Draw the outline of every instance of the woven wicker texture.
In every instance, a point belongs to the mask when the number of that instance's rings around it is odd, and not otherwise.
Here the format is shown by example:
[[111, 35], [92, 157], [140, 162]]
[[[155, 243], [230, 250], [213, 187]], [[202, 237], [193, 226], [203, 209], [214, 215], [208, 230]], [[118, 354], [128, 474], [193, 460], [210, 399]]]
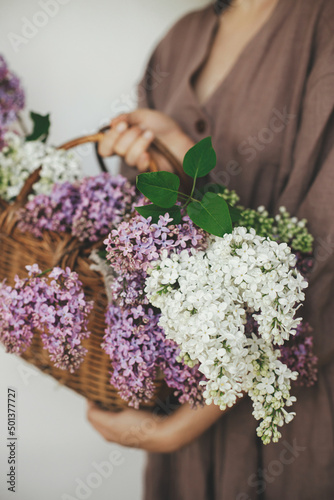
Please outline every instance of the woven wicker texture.
[[[120, 398], [117, 391], [110, 383], [111, 362], [109, 357], [100, 346], [105, 330], [105, 314], [107, 303], [103, 276], [90, 268], [92, 262], [89, 258], [92, 249], [100, 246], [101, 242], [86, 245], [67, 233], [44, 232], [43, 239], [38, 239], [28, 233], [22, 233], [17, 228], [17, 212], [26, 202], [33, 184], [39, 179], [39, 168], [27, 180], [21, 192], [13, 204], [9, 204], [0, 199], [0, 281], [6, 278], [8, 284], [13, 286], [15, 274], [22, 278], [28, 276], [25, 266], [37, 263], [42, 270], [50, 269], [55, 266], [65, 267], [69, 266], [71, 270], [77, 272], [83, 285], [86, 299], [94, 301], [94, 307], [89, 317], [88, 329], [92, 332], [89, 338], [84, 340], [83, 345], [89, 350], [84, 361], [74, 374], [56, 368], [50, 360], [47, 352], [43, 347], [39, 334], [34, 335], [32, 344], [21, 357], [65, 385], [107, 410], [118, 411], [128, 406], [126, 402]], [[150, 408], [155, 406], [157, 398], [164, 400], [169, 391], [162, 380], [156, 380], [155, 385], [155, 396], [141, 407]], [[156, 140], [152, 146], [170, 161], [178, 173], [183, 173], [182, 168], [174, 157]], [[101, 130], [98, 134], [82, 137], [61, 146], [65, 150], [87, 142], [97, 142], [101, 137]], [[158, 170], [153, 160], [150, 166], [151, 171]], [[105, 170], [103, 162], [99, 157], [101, 168]]]

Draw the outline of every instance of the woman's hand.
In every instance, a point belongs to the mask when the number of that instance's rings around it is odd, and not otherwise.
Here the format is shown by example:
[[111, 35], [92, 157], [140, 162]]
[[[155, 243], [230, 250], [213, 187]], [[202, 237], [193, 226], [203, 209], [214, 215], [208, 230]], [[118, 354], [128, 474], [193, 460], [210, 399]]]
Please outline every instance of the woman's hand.
[[92, 403], [88, 402], [87, 418], [96, 430], [108, 441], [125, 446], [139, 448], [150, 452], [161, 453], [167, 453], [174, 452], [192, 441], [198, 437], [222, 416], [223, 412], [215, 405], [205, 406], [201, 408], [193, 409], [187, 404], [183, 405], [171, 415], [167, 417], [162, 417], [150, 412], [141, 410], [136, 410], [128, 408], [121, 412], [115, 413], [101, 410]]
[[160, 170], [171, 170], [170, 164], [160, 156], [154, 153], [149, 153], [148, 149], [155, 137], [161, 140], [181, 163], [185, 154], [189, 148], [193, 146], [194, 142], [186, 135], [175, 121], [167, 115], [159, 111], [147, 109], [139, 109], [133, 112], [120, 115], [111, 121], [111, 129], [104, 134], [104, 138], [99, 143], [99, 153], [103, 156], [109, 156], [117, 154], [124, 158], [126, 162], [129, 166], [137, 167], [139, 171], [144, 171], [148, 169], [151, 158], [155, 160]]

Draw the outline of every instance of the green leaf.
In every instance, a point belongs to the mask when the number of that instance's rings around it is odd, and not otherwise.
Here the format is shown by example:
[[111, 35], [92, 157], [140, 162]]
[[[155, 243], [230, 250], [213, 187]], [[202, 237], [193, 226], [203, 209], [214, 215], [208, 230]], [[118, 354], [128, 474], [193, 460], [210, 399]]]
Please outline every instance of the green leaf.
[[225, 200], [217, 194], [213, 193], [206, 193], [201, 201], [190, 203], [187, 208], [187, 213], [194, 223], [209, 233], [221, 237], [227, 233], [231, 233], [233, 228], [228, 206]]
[[212, 146], [211, 137], [207, 137], [199, 142], [188, 151], [185, 156], [183, 162], [183, 168], [186, 174], [195, 179], [206, 176], [211, 170], [213, 170], [216, 164], [216, 154]]
[[227, 203], [231, 219], [232, 223], [235, 223], [239, 221], [242, 215], [242, 210], [236, 207], [234, 207]]
[[98, 252], [98, 256], [102, 259], [107, 260], [107, 254], [108, 254], [106, 250], [99, 250]]
[[158, 172], [144, 173], [137, 176], [136, 183], [138, 190], [154, 204], [164, 208], [170, 208], [176, 203], [178, 195], [178, 189], [180, 184], [180, 180], [178, 176], [172, 173], [164, 171], [160, 171]]
[[26, 141], [30, 141], [39, 140], [45, 143], [49, 134], [50, 124], [50, 118], [49, 120], [50, 115], [48, 114], [44, 116], [34, 112], [30, 112], [30, 116], [33, 122], [33, 130], [31, 134], [26, 137]]
[[172, 224], [180, 224], [182, 218], [180, 208], [179, 206], [174, 206], [168, 209], [152, 204], [143, 206], [135, 207], [138, 213], [145, 217], [145, 218], [152, 217], [152, 223], [158, 223], [160, 215], [164, 216], [168, 212], [169, 216], [173, 219]]

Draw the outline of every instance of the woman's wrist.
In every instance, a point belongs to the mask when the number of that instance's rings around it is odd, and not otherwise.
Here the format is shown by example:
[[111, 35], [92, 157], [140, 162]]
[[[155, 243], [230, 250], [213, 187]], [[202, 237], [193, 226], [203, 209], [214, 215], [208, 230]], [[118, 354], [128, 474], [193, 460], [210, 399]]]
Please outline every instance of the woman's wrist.
[[224, 414], [217, 406], [213, 405], [192, 409], [189, 404], [184, 404], [170, 416], [164, 417], [142, 410], [136, 410], [129, 408], [119, 413], [113, 413], [99, 409], [93, 403], [89, 403], [87, 415], [88, 419], [93, 426], [107, 441], [117, 443], [124, 446], [137, 448], [154, 453], [171, 453], [178, 450], [198, 437], [220, 418]]
[[157, 427], [151, 441], [146, 443], [145, 449], [150, 452], [169, 453], [175, 452], [190, 443], [197, 438], [219, 419], [224, 413], [215, 405], [206, 405], [194, 409], [189, 404], [185, 404], [169, 417], [161, 419], [157, 423]]
[[162, 140], [170, 150], [179, 161], [182, 164], [185, 155], [189, 149], [195, 145], [195, 142], [185, 133], [181, 129], [171, 132], [167, 137]]

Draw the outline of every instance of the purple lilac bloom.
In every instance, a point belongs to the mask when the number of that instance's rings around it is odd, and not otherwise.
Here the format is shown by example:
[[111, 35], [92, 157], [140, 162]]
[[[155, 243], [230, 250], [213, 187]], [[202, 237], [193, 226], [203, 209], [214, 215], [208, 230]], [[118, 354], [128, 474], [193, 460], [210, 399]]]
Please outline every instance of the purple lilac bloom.
[[6, 145], [6, 144], [4, 136], [5, 131], [0, 127], [0, 152]]
[[179, 402], [183, 404], [187, 402], [194, 406], [204, 403], [203, 393], [204, 387], [199, 383], [205, 380], [205, 376], [198, 370], [199, 366], [198, 364], [191, 368], [182, 361], [179, 357], [180, 353], [180, 349], [174, 341], [166, 339], [164, 334], [164, 341], [161, 347], [159, 362], [159, 369], [163, 372], [165, 381], [168, 387], [174, 389], [174, 395], [178, 398]]
[[187, 215], [183, 217], [183, 223], [178, 225], [169, 225], [172, 219], [168, 215], [160, 216], [158, 223], [151, 223], [151, 218], [146, 219], [138, 214], [128, 221], [124, 221], [119, 225], [117, 229], [112, 230], [105, 242], [108, 254], [107, 257], [115, 271], [121, 274], [130, 274], [140, 272], [145, 274], [151, 262], [158, 259], [162, 250], [167, 249], [174, 251], [193, 248], [200, 250], [205, 248], [206, 238], [204, 231], [196, 227]]
[[299, 375], [295, 383], [297, 385], [309, 387], [315, 384], [317, 380], [317, 371], [318, 359], [313, 352], [313, 343], [312, 330], [309, 324], [301, 322], [297, 327], [295, 335], [291, 336], [289, 340], [284, 345], [280, 347], [281, 352], [281, 356], [280, 360], [285, 364], [293, 371], [297, 371]]
[[21, 232], [30, 232], [36, 237], [42, 237], [44, 230], [57, 231], [68, 231], [71, 226], [74, 212], [80, 201], [80, 196], [78, 187], [67, 182], [60, 184], [55, 184], [50, 195], [40, 194], [26, 204], [24, 208], [20, 210], [18, 214], [19, 222], [18, 227]]
[[158, 325], [160, 314], [150, 307], [144, 291], [147, 270], [152, 260], [158, 259], [161, 251], [166, 248], [172, 251], [195, 247], [201, 249], [205, 247], [206, 237], [203, 231], [195, 227], [188, 217], [183, 217], [183, 225], [168, 225], [172, 221], [167, 214], [155, 224], [136, 213], [133, 218], [120, 224], [117, 229], [113, 230], [105, 242], [109, 256], [110, 264], [119, 275], [111, 285], [112, 303], [108, 309], [106, 317], [107, 328], [102, 347], [110, 355], [113, 371], [111, 375], [111, 383], [119, 390], [120, 394], [129, 404], [138, 408], [141, 402], [149, 400], [153, 395], [155, 380], [160, 373], [168, 386], [174, 390], [174, 395], [178, 397], [181, 403], [188, 401], [193, 405], [203, 402], [203, 387], [198, 383], [204, 379], [197, 367], [191, 368], [179, 360], [180, 349], [173, 341], [167, 340], [163, 331]]
[[111, 285], [112, 302], [123, 308], [125, 308], [134, 304], [149, 305], [149, 301], [144, 291], [145, 281], [142, 274], [138, 272], [139, 273], [127, 274], [121, 275], [115, 278]]
[[202, 390], [198, 383], [203, 379], [203, 375], [198, 371], [197, 367], [191, 368], [178, 361], [180, 350], [174, 342], [166, 339], [163, 331], [158, 325], [159, 315], [154, 312], [152, 308], [145, 308], [141, 305], [130, 306], [126, 308], [121, 308], [112, 304], [108, 308], [106, 316], [107, 327], [102, 346], [111, 359], [112, 370], [110, 383], [119, 390], [120, 396], [137, 409], [142, 402], [147, 402], [154, 395], [154, 381], [160, 373], [164, 373], [164, 379], [168, 386], [174, 390], [174, 394], [179, 397], [180, 402], [203, 403]]
[[314, 264], [314, 257], [312, 253], [306, 253], [306, 254], [296, 250], [295, 254], [297, 259], [296, 264], [296, 269], [307, 279], [311, 272]]
[[80, 184], [80, 203], [77, 208], [73, 218], [72, 227], [72, 234], [78, 237], [82, 241], [87, 239], [92, 242], [97, 241], [110, 232], [111, 227], [119, 224], [132, 204], [135, 196], [135, 187], [129, 183], [127, 179], [120, 175], [114, 177], [107, 173], [104, 173], [97, 176], [84, 178]]
[[20, 85], [20, 81], [14, 74], [9, 71], [7, 64], [3, 56], [0, 54], [0, 149], [4, 148], [4, 133], [11, 122], [15, 121], [18, 113], [24, 106], [25, 101], [24, 92]]
[[110, 305], [107, 311], [106, 318], [107, 329], [102, 346], [111, 359], [112, 370], [110, 382], [119, 390], [120, 396], [137, 409], [141, 401], [147, 401], [154, 395], [154, 380], [156, 373], [156, 363], [158, 356], [157, 343], [162, 340], [163, 334], [157, 326], [157, 320], [145, 314], [142, 305], [123, 310], [118, 307]]
[[135, 188], [123, 176], [112, 177], [108, 172], [97, 176], [84, 178], [80, 183], [72, 184], [68, 183], [56, 184], [50, 195], [38, 195], [25, 206], [19, 213], [19, 229], [24, 232], [30, 232], [37, 237], [42, 237], [43, 230], [60, 231], [66, 231], [71, 233], [81, 241], [87, 240], [94, 242], [99, 240], [108, 234], [112, 228], [121, 221], [132, 206], [135, 199]]
[[87, 351], [80, 343], [91, 334], [87, 329], [88, 321], [88, 316], [92, 308], [92, 303], [85, 301], [82, 285], [78, 279], [78, 275], [69, 269], [54, 268], [48, 277], [41, 275], [41, 271], [35, 263], [33, 266], [26, 266], [30, 276], [23, 280], [16, 277], [14, 287], [7, 286], [4, 280], [0, 285], [0, 340], [6, 348], [7, 352], [22, 354], [31, 344], [33, 336], [38, 332], [40, 333], [44, 346], [49, 352], [50, 358], [58, 368], [68, 370], [72, 373], [80, 366]]

